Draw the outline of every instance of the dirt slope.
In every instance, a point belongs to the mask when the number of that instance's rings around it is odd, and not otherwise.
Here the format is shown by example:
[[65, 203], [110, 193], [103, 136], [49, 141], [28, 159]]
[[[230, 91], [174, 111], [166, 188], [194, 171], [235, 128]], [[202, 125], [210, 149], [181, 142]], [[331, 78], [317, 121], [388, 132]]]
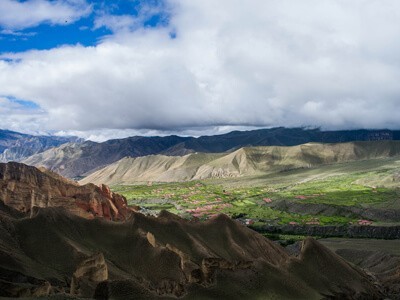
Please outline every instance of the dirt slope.
[[211, 178], [235, 177], [266, 174], [285, 170], [316, 167], [322, 165], [396, 156], [400, 155], [400, 141], [375, 141], [373, 142], [360, 142], [333, 144], [322, 144], [312, 143], [289, 147], [280, 147], [276, 146], [266, 147], [254, 147], [242, 148], [230, 153], [212, 154], [194, 153], [183, 156], [172, 156], [154, 155], [134, 158], [126, 157], [87, 176], [79, 182], [84, 184], [92, 182], [97, 184], [104, 183], [109, 185], [122, 184], [131, 184], [138, 182], [154, 181], [159, 182], [172, 182]]
[[223, 215], [205, 222], [190, 222], [165, 212], [156, 218], [135, 213], [129, 221], [116, 223], [102, 219], [88, 220], [73, 215], [60, 208], [41, 208], [30, 218], [5, 210], [4, 205], [0, 205], [3, 212], [0, 216], [0, 296], [40, 295], [63, 294], [76, 297], [94, 297], [98, 299], [172, 299], [280, 299], [320, 299], [324, 297], [335, 299], [344, 295], [349, 299], [380, 299], [383, 295], [368, 275], [359, 269], [351, 266], [341, 258], [312, 239], [305, 240], [300, 255], [296, 257], [289, 256], [282, 248], [253, 231]]
[[76, 178], [84, 176], [128, 156], [135, 157], [154, 155], [182, 156], [193, 152], [214, 153], [232, 152], [242, 147], [257, 146], [293, 146], [312, 142], [325, 143], [337, 143], [357, 141], [367, 141], [400, 140], [400, 131], [378, 130], [319, 131], [319, 129], [289, 128], [278, 127], [273, 128], [248, 131], [234, 131], [226, 134], [210, 136], [192, 137], [167, 136], [163, 137], [154, 136], [150, 137], [137, 136], [121, 139], [110, 140], [100, 143], [88, 141], [81, 143], [71, 143], [42, 152], [29, 157], [21, 162], [36, 166], [43, 166], [69, 178]]

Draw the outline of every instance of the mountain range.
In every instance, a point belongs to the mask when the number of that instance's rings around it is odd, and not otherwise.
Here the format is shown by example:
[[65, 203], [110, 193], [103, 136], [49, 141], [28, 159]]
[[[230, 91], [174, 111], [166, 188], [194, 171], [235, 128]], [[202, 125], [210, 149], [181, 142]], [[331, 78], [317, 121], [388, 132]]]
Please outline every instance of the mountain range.
[[83, 141], [76, 137], [43, 136], [37, 136], [25, 134], [7, 130], [0, 130], [0, 162], [16, 161], [20, 161], [25, 158], [30, 156], [44, 151], [50, 148], [59, 146], [65, 143], [72, 142], [78, 142]]
[[386, 158], [400, 155], [400, 141], [373, 141], [369, 142], [334, 143], [330, 144], [311, 143], [288, 147], [277, 146], [255, 147], [245, 147], [232, 152], [215, 154], [209, 153], [193, 153], [182, 156], [151, 155], [142, 157], [126, 157], [91, 174], [79, 182], [84, 184], [92, 182], [97, 184], [104, 183], [109, 185], [124, 184], [131, 184], [148, 181], [161, 182], [174, 182], [214, 178], [222, 178], [261, 175], [295, 169], [316, 167], [322, 165], [380, 158]]
[[290, 128], [276, 128], [247, 131], [235, 131], [227, 134], [211, 136], [191, 137], [168, 136], [164, 137], [134, 137], [112, 140], [100, 143], [88, 141], [81, 143], [68, 143], [31, 156], [21, 161], [27, 164], [37, 166], [43, 166], [64, 176], [71, 178], [82, 178], [100, 169], [125, 157], [136, 157], [152, 155], [181, 156], [196, 152], [213, 153], [231, 152], [243, 147], [256, 146], [293, 146], [312, 142], [325, 143], [340, 143], [354, 141], [400, 140], [400, 131], [378, 130], [322, 131], [318, 129]]
[[[312, 238], [305, 239], [296, 251], [287, 252], [283, 247], [272, 242], [256, 232], [224, 215], [219, 215], [205, 222], [185, 220], [164, 210], [157, 217], [145, 216], [132, 210], [126, 219], [109, 220], [103, 216], [84, 218], [68, 208], [82, 197], [88, 203], [99, 203], [95, 188], [83, 195], [79, 185], [71, 185], [68, 180], [22, 164], [10, 163], [0, 165], [2, 185], [7, 191], [6, 195], [0, 195], [0, 297], [51, 297], [57, 299], [79, 299], [84, 298], [107, 299], [320, 299], [384, 299], [385, 288], [395, 286], [398, 275], [382, 277], [382, 282], [360, 268], [349, 263]], [[30, 210], [26, 210], [26, 192], [36, 199], [37, 195], [47, 195], [45, 201], [33, 202]], [[87, 206], [89, 213], [93, 206]], [[65, 197], [60, 203], [59, 197]]]

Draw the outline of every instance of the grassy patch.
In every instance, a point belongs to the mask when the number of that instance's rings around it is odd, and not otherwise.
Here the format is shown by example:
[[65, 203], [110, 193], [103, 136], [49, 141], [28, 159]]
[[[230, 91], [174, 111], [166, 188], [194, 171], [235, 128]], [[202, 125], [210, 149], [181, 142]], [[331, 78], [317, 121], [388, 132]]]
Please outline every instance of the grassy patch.
[[[306, 203], [331, 205], [347, 207], [349, 206], [391, 208], [400, 204], [399, 190], [391, 187], [381, 187], [372, 185], [370, 180], [365, 180], [377, 176], [386, 176], [388, 172], [394, 173], [392, 169], [362, 170], [358, 167], [357, 172], [351, 172], [352, 166], [343, 165], [338, 173], [338, 169], [332, 170], [325, 166], [318, 174], [318, 170], [291, 171], [284, 174], [266, 177], [261, 181], [256, 181], [258, 185], [239, 185], [237, 179], [211, 180], [145, 185], [123, 186], [114, 186], [113, 191], [123, 194], [128, 200], [129, 204], [135, 204], [154, 211], [165, 209], [186, 217], [196, 217], [200, 219], [206, 219], [214, 214], [223, 213], [231, 216], [252, 219], [263, 224], [291, 224], [341, 225], [357, 221], [357, 215], [350, 218], [338, 216], [330, 216], [310, 214], [296, 214], [272, 208], [274, 202], [285, 200]], [[249, 179], [240, 179], [242, 183]], [[364, 180], [369, 184], [363, 184]]]
[[[269, 239], [273, 241], [276, 241], [283, 246], [285, 246], [296, 243], [297, 242], [302, 241], [308, 236], [300, 235], [291, 235], [277, 234], [267, 233], [263, 233], [264, 236]], [[315, 236], [313, 238], [317, 239], [320, 237]]]

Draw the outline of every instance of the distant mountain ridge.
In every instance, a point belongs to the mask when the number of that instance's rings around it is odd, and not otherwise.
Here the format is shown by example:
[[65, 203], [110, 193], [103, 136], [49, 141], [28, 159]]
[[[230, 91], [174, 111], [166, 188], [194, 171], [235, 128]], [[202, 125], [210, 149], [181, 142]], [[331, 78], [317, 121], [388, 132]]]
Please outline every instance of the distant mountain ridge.
[[337, 131], [322, 131], [318, 129], [290, 128], [277, 127], [279, 128], [264, 129], [249, 131], [234, 131], [226, 134], [210, 136], [192, 137], [169, 136], [163, 137], [133, 137], [122, 139], [111, 140], [101, 143], [97, 143], [88, 141], [80, 144], [68, 144], [39, 153], [22, 161], [28, 165], [43, 166], [64, 176], [71, 178], [83, 177], [101, 168], [128, 156], [135, 157], [160, 154], [170, 156], [180, 156], [195, 152], [214, 153], [219, 153], [236, 150], [242, 147], [253, 146], [293, 146], [312, 142], [327, 143], [339, 143], [355, 141], [388, 140], [400, 140], [400, 131], [382, 130], [359, 130]]
[[69, 142], [78, 142], [83, 140], [76, 137], [43, 136], [37, 136], [25, 134], [7, 130], [0, 130], [0, 162], [16, 161], [20, 161], [25, 158], [53, 147], [56, 147]]
[[335, 143], [331, 144], [310, 143], [291, 147], [273, 146], [245, 147], [229, 153], [212, 154], [208, 153], [193, 153], [183, 156], [176, 156], [154, 155], [134, 158], [126, 157], [91, 174], [80, 181], [81, 184], [92, 183], [98, 184], [102, 183], [110, 185], [123, 184], [131, 184], [148, 181], [161, 182], [173, 182], [215, 178], [239, 177], [244, 176], [259, 175], [301, 168], [317, 167], [326, 164], [342, 163], [352, 161], [400, 156], [400, 141], [371, 141], [367, 142]]

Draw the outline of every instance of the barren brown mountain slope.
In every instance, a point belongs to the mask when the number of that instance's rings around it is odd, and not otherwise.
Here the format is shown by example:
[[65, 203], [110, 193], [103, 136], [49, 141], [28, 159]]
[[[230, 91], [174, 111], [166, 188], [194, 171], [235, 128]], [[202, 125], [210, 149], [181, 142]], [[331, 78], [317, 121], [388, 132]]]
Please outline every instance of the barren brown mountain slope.
[[74, 182], [58, 175], [45, 169], [39, 169], [19, 163], [0, 163], [0, 199], [7, 205], [21, 212], [32, 213], [35, 207], [61, 207], [77, 215], [88, 218], [99, 217], [116, 220], [124, 220], [131, 214], [131, 210], [127, 205], [126, 199], [122, 196], [111, 192], [108, 187], [104, 185], [98, 186], [91, 184], [81, 186]]
[[136, 182], [154, 181], [159, 182], [172, 182], [211, 178], [235, 177], [264, 174], [299, 168], [310, 168], [322, 165], [386, 157], [400, 156], [400, 141], [376, 141], [374, 142], [358, 142], [334, 144], [324, 144], [312, 143], [289, 147], [280, 147], [276, 146], [266, 147], [254, 147], [242, 148], [230, 153], [212, 154], [194, 153], [183, 156], [172, 156], [155, 155], [133, 158], [127, 157], [93, 173], [79, 182], [84, 184], [91, 182], [96, 184], [103, 183], [111, 185], [120, 184], [132, 184]]
[[352, 266], [312, 239], [306, 239], [303, 243], [301, 254], [297, 257], [289, 256], [282, 247], [270, 242], [261, 235], [222, 215], [205, 222], [192, 222], [164, 212], [158, 218], [145, 216], [135, 212], [127, 222], [113, 222], [102, 219], [88, 220], [71, 214], [60, 208], [42, 208], [30, 217], [22, 215], [0, 202], [0, 275], [0, 296], [67, 295], [71, 297], [92, 297], [100, 299], [200, 299], [338, 299], [344, 295], [347, 299], [381, 299], [383, 295], [371, 277], [359, 269]]
[[28, 165], [43, 166], [69, 178], [79, 178], [126, 157], [138, 157], [157, 154], [173, 156], [178, 155], [183, 155], [196, 152], [209, 153], [218, 153], [231, 152], [242, 147], [257, 146], [291, 146], [314, 142], [319, 143], [338, 143], [356, 141], [367, 141], [400, 140], [400, 131], [380, 130], [355, 130], [333, 131], [320, 131], [319, 129], [289, 128], [278, 127], [248, 131], [234, 131], [226, 134], [210, 136], [192, 137], [167, 136], [163, 137], [149, 137], [137, 136], [121, 139], [110, 140], [100, 143], [88, 141], [81, 143], [69, 143], [31, 156], [22, 161]]

